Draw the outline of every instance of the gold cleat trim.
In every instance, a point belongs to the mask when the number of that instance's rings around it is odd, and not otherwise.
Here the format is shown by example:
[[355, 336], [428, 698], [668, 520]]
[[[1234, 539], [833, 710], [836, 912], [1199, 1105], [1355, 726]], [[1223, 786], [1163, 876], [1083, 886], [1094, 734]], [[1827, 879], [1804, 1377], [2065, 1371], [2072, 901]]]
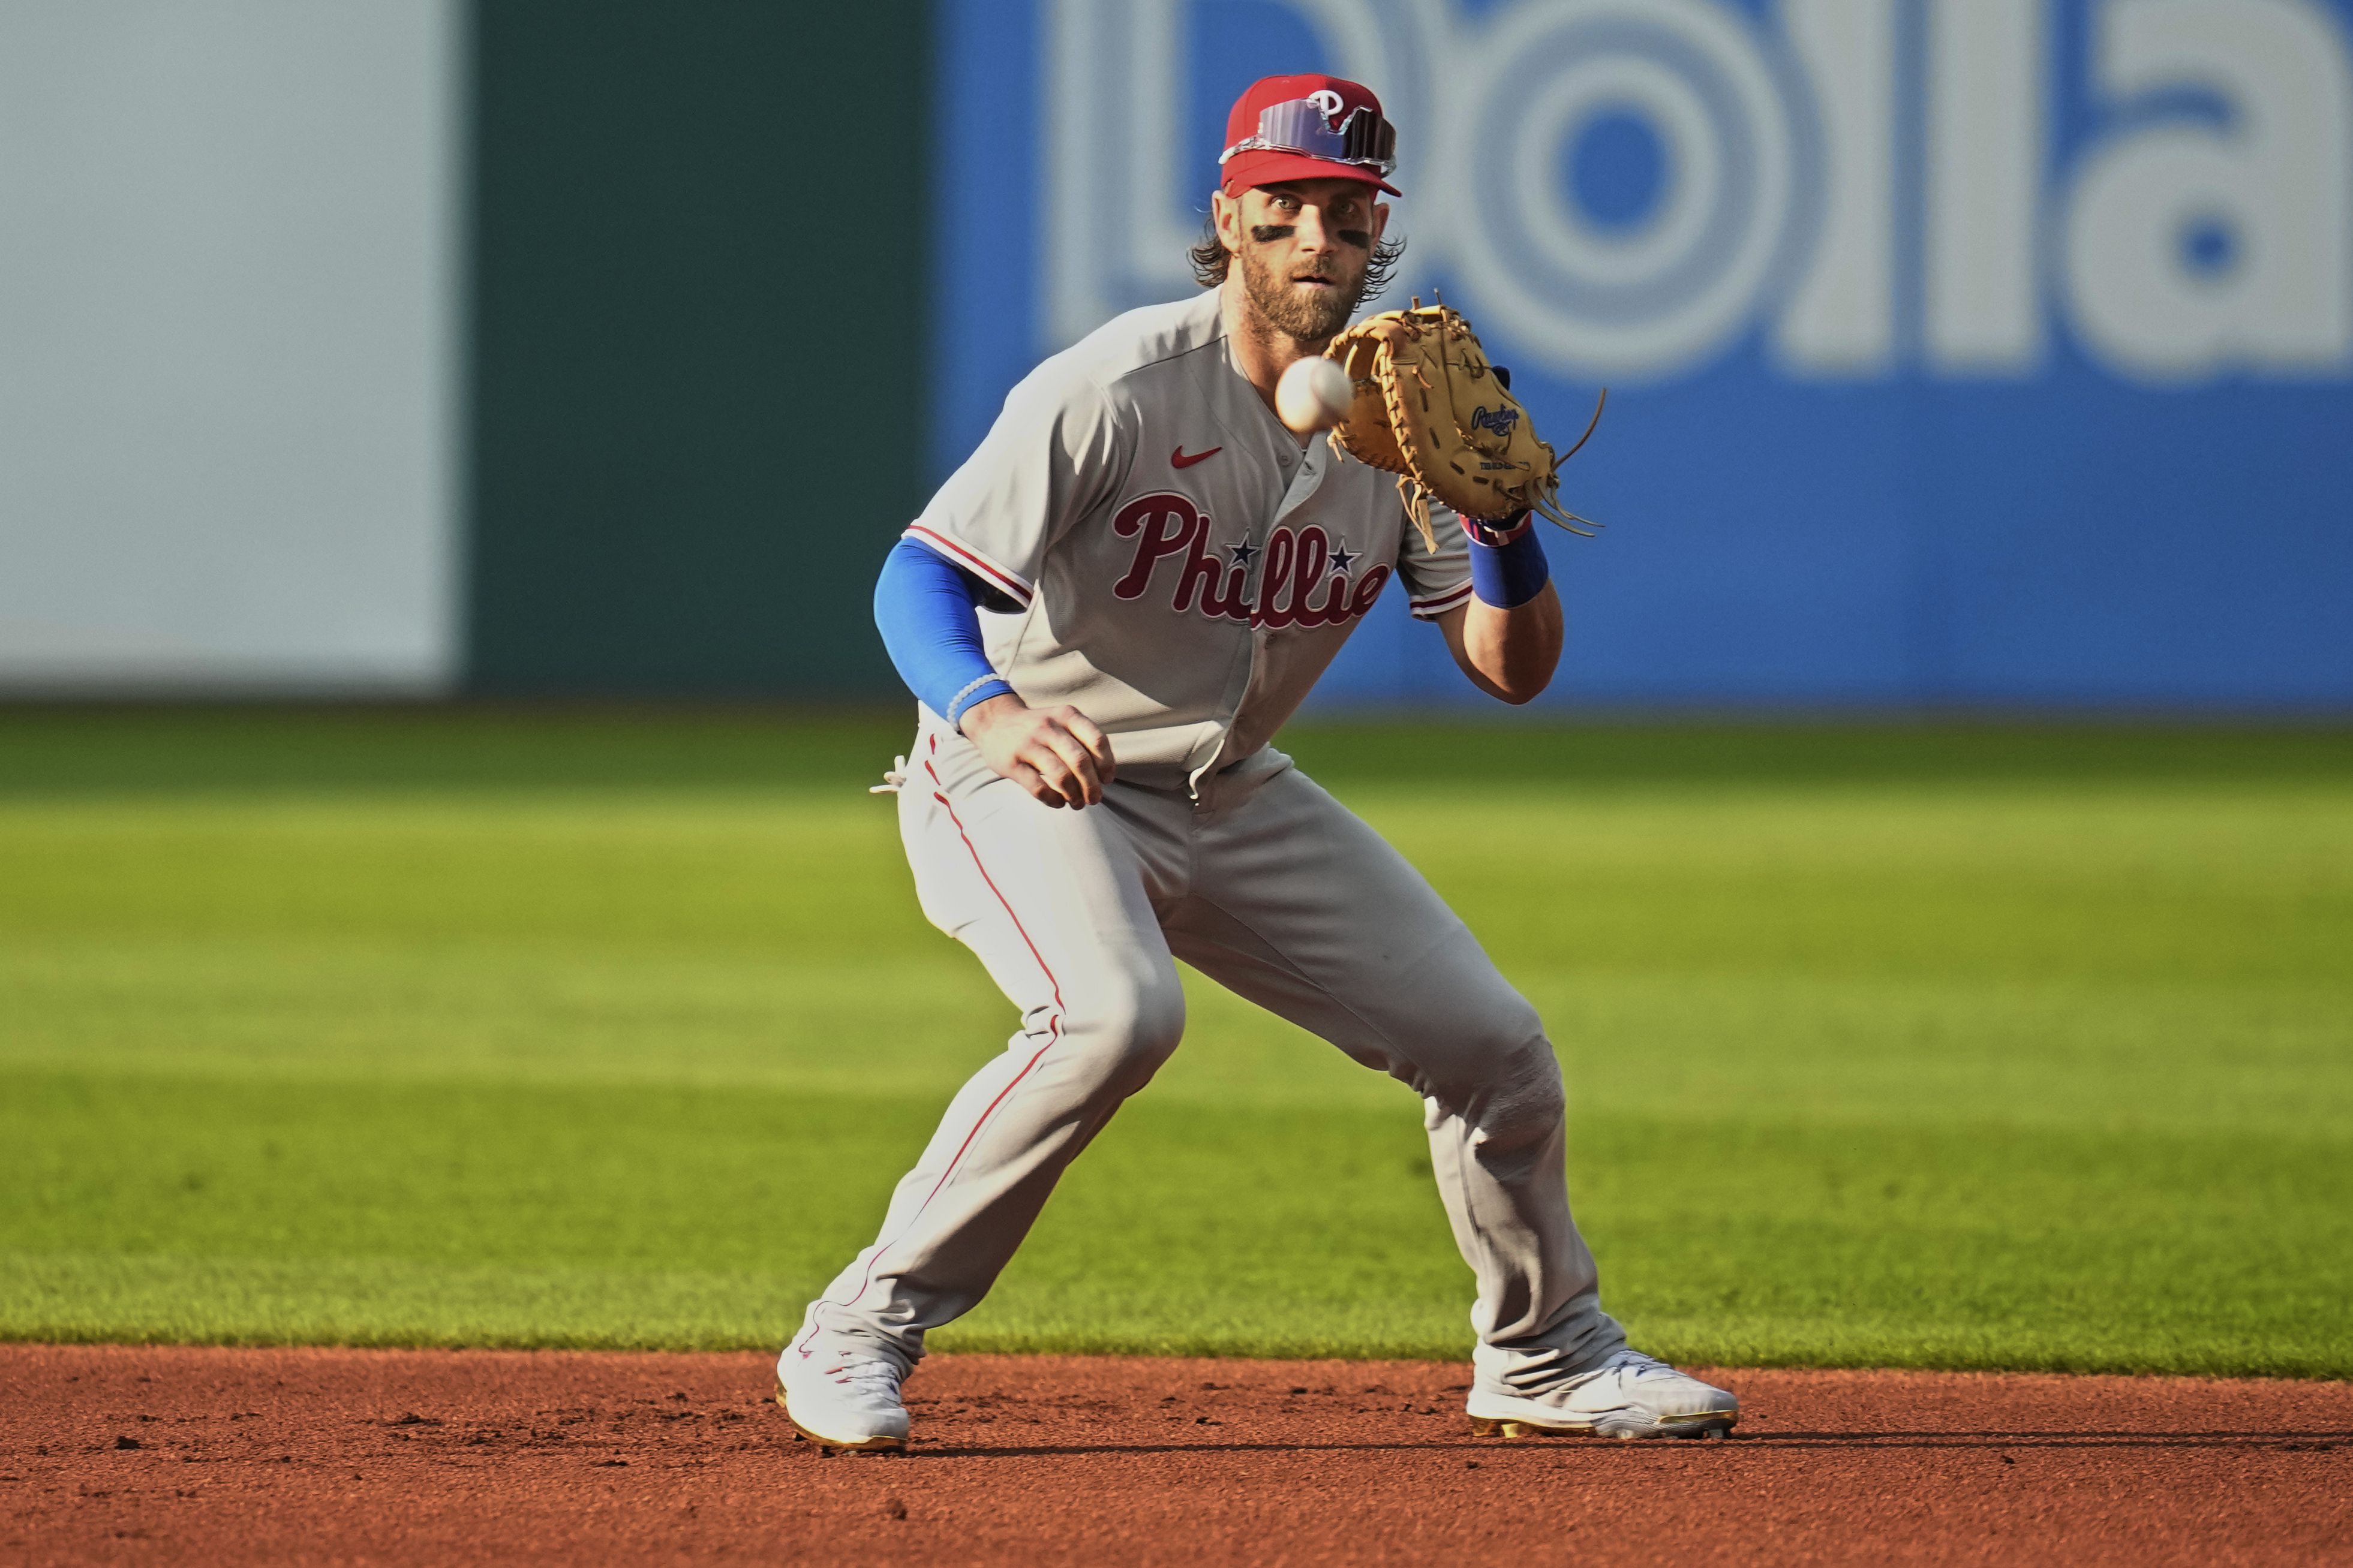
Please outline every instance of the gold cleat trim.
[[1704, 1412], [1688, 1415], [1663, 1417], [1657, 1423], [1663, 1430], [1673, 1431], [1718, 1429], [1728, 1430], [1737, 1423], [1738, 1412]]

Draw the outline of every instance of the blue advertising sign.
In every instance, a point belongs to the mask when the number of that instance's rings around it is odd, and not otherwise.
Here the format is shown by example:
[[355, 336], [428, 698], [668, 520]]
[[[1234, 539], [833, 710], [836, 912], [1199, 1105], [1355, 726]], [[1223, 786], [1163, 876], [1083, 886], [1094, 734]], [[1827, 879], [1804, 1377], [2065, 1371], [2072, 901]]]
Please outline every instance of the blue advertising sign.
[[[1032, 363], [1122, 310], [1192, 292], [1185, 249], [1199, 237], [1228, 105], [1258, 75], [1326, 69], [1373, 86], [1400, 130], [1393, 234], [1409, 245], [1389, 305], [1439, 294], [1466, 312], [1556, 445], [1572, 439], [1605, 384], [1609, 413], [1565, 477], [1564, 500], [1608, 527], [1595, 542], [1547, 535], [1572, 629], [1554, 700], [1592, 702], [2353, 709], [2353, 0], [944, 0], [941, 13], [934, 464], [943, 475], [981, 438], [1005, 392]], [[1431, 633], [1384, 605], [1326, 679], [1326, 700], [1472, 699]]]

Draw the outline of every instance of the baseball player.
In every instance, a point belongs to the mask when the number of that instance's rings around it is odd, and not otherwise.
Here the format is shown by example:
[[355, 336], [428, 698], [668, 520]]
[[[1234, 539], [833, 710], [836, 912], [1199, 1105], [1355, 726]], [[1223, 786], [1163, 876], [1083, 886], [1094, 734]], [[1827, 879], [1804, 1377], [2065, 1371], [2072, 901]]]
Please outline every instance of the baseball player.
[[1530, 519], [1469, 526], [1440, 508], [1435, 549], [1411, 525], [1393, 478], [1292, 430], [1272, 411], [1280, 374], [1338, 335], [1397, 252], [1383, 243], [1395, 133], [1366, 87], [1316, 74], [1261, 79], [1232, 108], [1198, 298], [1126, 313], [1040, 365], [1012, 391], [990, 433], [893, 548], [876, 589], [877, 625], [921, 709], [913, 752], [893, 773], [902, 838], [926, 918], [971, 949], [1020, 1013], [1019, 1031], [956, 1095], [918, 1163], [898, 1184], [879, 1235], [813, 1303], [779, 1359], [780, 1397], [799, 1432], [831, 1449], [902, 1450], [910, 1426], [900, 1391], [934, 1330], [974, 1308], [1004, 1268], [1067, 1166], [1178, 1045], [1185, 1012], [1176, 958], [1410, 1087], [1422, 1100], [1434, 1170], [1457, 1244], [1476, 1279], [1472, 1416], [1477, 1430], [1650, 1436], [1728, 1431], [1737, 1400], [1634, 1350], [1599, 1303], [1595, 1261], [1573, 1222], [1565, 1185], [1564, 1083], [1542, 1023], [1449, 908], [1398, 853], [1269, 743], [1384, 591], [1402, 592], [1479, 689], [1520, 704], [1547, 685], [1562, 648], [1562, 612]]

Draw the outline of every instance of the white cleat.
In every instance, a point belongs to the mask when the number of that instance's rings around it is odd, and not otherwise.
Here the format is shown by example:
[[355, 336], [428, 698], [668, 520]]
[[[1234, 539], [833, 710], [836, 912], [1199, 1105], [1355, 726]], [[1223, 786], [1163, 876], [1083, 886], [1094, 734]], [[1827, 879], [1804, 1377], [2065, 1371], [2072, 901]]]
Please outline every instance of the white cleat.
[[1727, 1436], [1738, 1419], [1737, 1397], [1640, 1352], [1626, 1349], [1613, 1355], [1599, 1368], [1538, 1394], [1520, 1394], [1482, 1380], [1476, 1382], [1466, 1404], [1476, 1434], [1482, 1436], [1584, 1435], [1624, 1438]]
[[[855, 1357], [826, 1352], [793, 1366], [787, 1375], [782, 1367], [776, 1397], [797, 1431], [826, 1451], [904, 1452], [911, 1423], [901, 1395], [902, 1373], [895, 1363], [880, 1357]], [[787, 1352], [786, 1361], [798, 1360]]]

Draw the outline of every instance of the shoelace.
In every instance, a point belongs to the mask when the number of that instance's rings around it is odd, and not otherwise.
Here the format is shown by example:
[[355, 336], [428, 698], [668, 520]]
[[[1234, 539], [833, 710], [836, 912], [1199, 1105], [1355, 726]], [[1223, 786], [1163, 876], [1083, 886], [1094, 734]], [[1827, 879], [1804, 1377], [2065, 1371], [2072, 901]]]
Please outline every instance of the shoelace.
[[888, 1363], [877, 1360], [865, 1360], [845, 1363], [828, 1369], [826, 1375], [837, 1383], [849, 1386], [854, 1393], [893, 1399], [897, 1397], [902, 1377], [898, 1370]]
[[1603, 1370], [1627, 1372], [1639, 1378], [1659, 1373], [1673, 1373], [1676, 1370], [1670, 1364], [1634, 1350], [1627, 1349], [1617, 1353], [1605, 1363]]

